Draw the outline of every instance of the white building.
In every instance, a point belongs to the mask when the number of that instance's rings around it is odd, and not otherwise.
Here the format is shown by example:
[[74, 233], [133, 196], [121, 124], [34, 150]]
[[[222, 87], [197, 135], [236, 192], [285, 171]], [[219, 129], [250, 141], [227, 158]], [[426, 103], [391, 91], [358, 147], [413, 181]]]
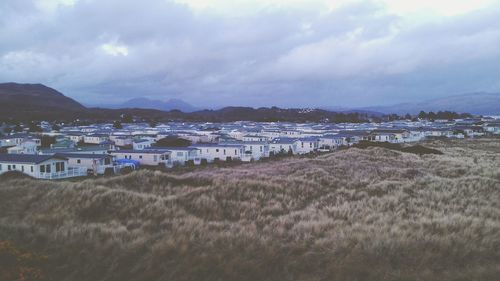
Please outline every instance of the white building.
[[68, 159], [68, 165], [71, 167], [79, 167], [85, 169], [89, 173], [98, 174], [103, 175], [108, 167], [114, 171], [115, 173], [113, 160], [113, 156], [109, 155], [101, 154], [73, 154], [67, 153], [69, 154], [55, 154], [58, 156]]
[[308, 138], [300, 138], [297, 146], [297, 153], [300, 154], [305, 154], [310, 153], [316, 151], [319, 147], [319, 139], [315, 137], [310, 137]]
[[154, 142], [153, 140], [147, 139], [137, 139], [139, 140], [134, 140], [132, 144], [134, 150], [143, 150], [151, 147]]
[[36, 143], [37, 147], [41, 145], [41, 140], [38, 138], [30, 135], [24, 134], [12, 134], [14, 135], [9, 135], [1, 137], [0, 138], [0, 147], [11, 147], [16, 146], [22, 143], [22, 142], [30, 140]]
[[425, 135], [427, 137], [445, 137], [449, 138], [453, 137], [454, 133], [452, 129], [444, 128], [428, 128], [427, 130], [426, 128]]
[[170, 147], [166, 148], [162, 147], [156, 149], [161, 150], [170, 151], [170, 157], [166, 162], [166, 166], [169, 167], [178, 166], [178, 165], [182, 166], [190, 163], [194, 165], [199, 165], [201, 162], [200, 153], [200, 149], [192, 147]]
[[407, 142], [408, 141], [410, 136], [410, 132], [406, 130], [386, 129], [379, 129], [371, 131], [373, 136], [374, 136], [374, 141], [379, 142], [401, 143]]
[[269, 148], [270, 154], [297, 154], [297, 144], [300, 142], [296, 139], [288, 138], [274, 138], [269, 144]]
[[115, 159], [126, 159], [139, 161], [141, 165], [151, 166], [166, 165], [166, 162], [169, 160], [171, 152], [170, 151], [162, 150], [146, 149], [148, 150], [124, 150], [112, 151], [111, 154], [117, 158]]
[[116, 136], [111, 136], [110, 139], [112, 141], [115, 143], [115, 146], [122, 147], [128, 147], [133, 145], [133, 141], [132, 137], [124, 136], [118, 136], [114, 135]]
[[75, 143], [75, 144], [81, 142], [79, 141], [84, 141], [84, 136], [83, 134], [71, 133], [66, 135], [71, 141]]
[[244, 145], [245, 160], [244, 161], [250, 157], [249, 161], [257, 161], [261, 159], [262, 158], [269, 157], [269, 152], [270, 152], [268, 143], [264, 141], [245, 141], [240, 143]]
[[328, 135], [322, 136], [318, 138], [319, 141], [318, 146], [319, 144], [319, 149], [326, 150], [333, 150], [338, 148], [339, 147], [348, 145], [347, 138], [348, 140], [348, 136], [343, 134], [337, 134], [335, 135]]
[[85, 135], [83, 139], [84, 142], [88, 144], [100, 144], [104, 142], [109, 141], [109, 135], [103, 134], [92, 134], [88, 135]]
[[500, 134], [500, 123], [491, 123], [486, 125], [485, 124], [484, 129], [485, 131], [492, 134]]
[[269, 140], [269, 138], [265, 136], [255, 135], [244, 135], [242, 138], [243, 141], [246, 142], [265, 142]]
[[29, 139], [22, 142], [16, 146], [8, 148], [7, 151], [10, 154], [37, 154], [37, 152], [39, 144], [38, 144], [33, 140], [29, 140]]
[[86, 171], [75, 167], [69, 167], [68, 159], [59, 156], [51, 155], [38, 155], [16, 154], [0, 154], [0, 174], [13, 171], [17, 171], [38, 179], [58, 179], [82, 176], [86, 176], [87, 175]]
[[244, 161], [247, 160], [244, 153], [246, 147], [242, 144], [196, 144], [191, 146], [191, 147], [199, 149], [200, 158], [205, 160], [209, 163], [219, 160], [221, 161], [236, 160], [240, 160]]

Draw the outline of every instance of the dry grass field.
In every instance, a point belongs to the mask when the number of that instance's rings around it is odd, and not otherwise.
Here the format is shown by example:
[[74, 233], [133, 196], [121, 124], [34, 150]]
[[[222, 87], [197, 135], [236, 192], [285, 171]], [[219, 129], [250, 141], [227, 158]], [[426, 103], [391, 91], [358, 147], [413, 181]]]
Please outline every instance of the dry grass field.
[[418, 155], [378, 148], [344, 150], [314, 158], [295, 158], [223, 168], [207, 168], [186, 172], [139, 171], [125, 176], [70, 182], [33, 181], [28, 179], [4, 180], [0, 183], [0, 239], [21, 250], [0, 251], [0, 275], [18, 266], [9, 253], [27, 252], [45, 257], [28, 265], [43, 273], [24, 280], [90, 280], [94, 281], [151, 280], [308, 280], [364, 280], [500, 280], [500, 139], [479, 139], [474, 140], [432, 141], [422, 145], [442, 151], [443, 155]]

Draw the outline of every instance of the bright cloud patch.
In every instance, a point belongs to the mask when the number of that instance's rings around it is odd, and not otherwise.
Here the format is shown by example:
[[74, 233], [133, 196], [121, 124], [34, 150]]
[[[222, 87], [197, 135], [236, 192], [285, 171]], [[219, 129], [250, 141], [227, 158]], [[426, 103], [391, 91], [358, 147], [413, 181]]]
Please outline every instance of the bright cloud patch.
[[78, 0], [37, 0], [35, 3], [37, 7], [41, 10], [45, 12], [51, 13], [55, 11], [58, 7], [70, 6], [74, 6], [77, 1]]
[[114, 56], [128, 56], [128, 49], [126, 46], [122, 45], [117, 45], [113, 43], [102, 44], [101, 48], [106, 54]]

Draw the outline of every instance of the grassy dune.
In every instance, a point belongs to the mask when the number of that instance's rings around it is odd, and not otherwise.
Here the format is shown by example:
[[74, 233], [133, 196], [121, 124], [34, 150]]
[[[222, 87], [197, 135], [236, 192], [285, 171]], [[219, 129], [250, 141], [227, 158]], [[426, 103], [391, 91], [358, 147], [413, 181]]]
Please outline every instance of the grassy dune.
[[6, 240], [27, 251], [48, 257], [37, 265], [48, 280], [311, 280], [497, 280], [500, 275], [500, 139], [485, 140], [435, 141], [424, 145], [442, 151], [443, 155], [416, 155], [380, 148], [350, 149], [312, 159], [292, 158], [274, 162], [251, 164], [228, 168], [206, 168], [184, 173], [141, 171], [119, 177], [78, 182], [48, 182], [23, 179], [0, 182], [0, 240]]

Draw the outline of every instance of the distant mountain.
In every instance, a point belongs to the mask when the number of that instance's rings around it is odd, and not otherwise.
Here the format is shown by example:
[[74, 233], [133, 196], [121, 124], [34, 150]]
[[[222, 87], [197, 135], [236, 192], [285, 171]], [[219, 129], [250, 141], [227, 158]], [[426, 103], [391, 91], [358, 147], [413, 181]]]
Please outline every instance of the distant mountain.
[[0, 118], [18, 118], [35, 119], [41, 117], [49, 117], [60, 118], [68, 115], [72, 115], [76, 116], [86, 110], [86, 108], [74, 100], [65, 96], [61, 93], [54, 89], [41, 84], [0, 83]]
[[[137, 119], [167, 121], [190, 121], [213, 122], [248, 121], [313, 122], [327, 121], [336, 122], [348, 122], [367, 121], [367, 113], [352, 112], [340, 113], [319, 109], [282, 109], [277, 107], [263, 108], [241, 107], [227, 107], [216, 110], [204, 110], [192, 112], [185, 112], [194, 110], [193, 107], [179, 100], [171, 100], [167, 102], [163, 102], [145, 99], [135, 99], [128, 102], [121, 108], [112, 109], [106, 108], [87, 108], [56, 90], [40, 84], [26, 84], [6, 83], [0, 85], [0, 120], [28, 121], [35, 120], [54, 120], [67, 121], [76, 119], [87, 120], [91, 122], [118, 120], [125, 115], [133, 116]], [[148, 108], [162, 108], [160, 109], [150, 109]]]
[[307, 108], [284, 109], [276, 107], [253, 108], [249, 107], [227, 107], [216, 110], [206, 110], [194, 111], [193, 107], [179, 100], [171, 100], [166, 102], [144, 99], [134, 99], [124, 104], [122, 108], [87, 108], [72, 99], [53, 89], [40, 84], [27, 84], [5, 83], [0, 85], [0, 120], [16, 120], [20, 121], [39, 120], [56, 120], [65, 121], [80, 119], [92, 122], [119, 120], [125, 114], [139, 119], [148, 120], [154, 119], [160, 121], [181, 121], [220, 122], [243, 121], [319, 122], [327, 121], [332, 122], [358, 122], [365, 121], [372, 117], [381, 117], [382, 113], [417, 114], [420, 110], [429, 111], [440, 111], [449, 110], [461, 113], [486, 114], [500, 114], [500, 94], [490, 94], [480, 93], [448, 97], [415, 104], [402, 104], [391, 106], [354, 109], [348, 110], [344, 108], [336, 112], [331, 110]]
[[416, 114], [422, 110], [427, 112], [430, 111], [445, 111], [445, 110], [463, 113], [468, 113], [484, 115], [500, 114], [500, 94], [496, 93], [472, 93], [468, 94], [458, 95], [434, 99], [418, 103], [405, 103], [388, 106], [379, 106], [362, 108], [363, 110], [376, 111], [386, 113], [407, 114], [405, 113]]
[[199, 110], [199, 109], [179, 99], [171, 99], [165, 102], [164, 101], [148, 99], [149, 98], [134, 98], [118, 106], [118, 108], [132, 108], [153, 109], [165, 111], [175, 110], [179, 110], [183, 112], [193, 112]]

